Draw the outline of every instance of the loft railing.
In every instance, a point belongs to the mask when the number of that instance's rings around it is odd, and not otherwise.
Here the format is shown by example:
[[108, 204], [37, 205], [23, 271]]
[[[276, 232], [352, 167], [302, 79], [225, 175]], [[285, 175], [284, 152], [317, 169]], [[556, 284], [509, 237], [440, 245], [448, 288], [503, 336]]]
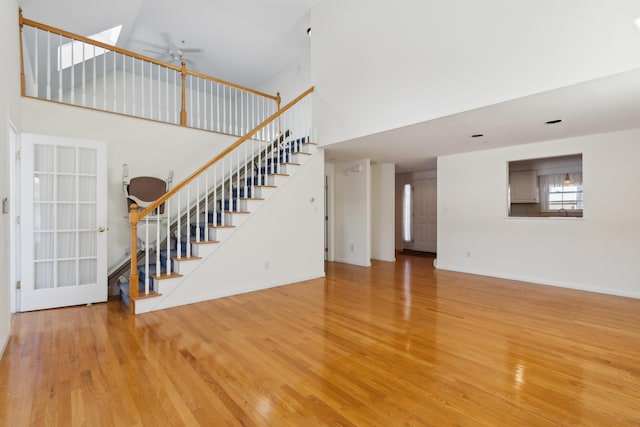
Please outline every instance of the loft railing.
[[[243, 200], [255, 198], [257, 188], [270, 184], [270, 177], [280, 172], [282, 168], [304, 144], [310, 142], [311, 126], [311, 104], [310, 95], [315, 88], [311, 87], [281, 109], [256, 126], [183, 181], [173, 187], [170, 191], [141, 211], [132, 203], [129, 214], [131, 237], [130, 308], [135, 313], [135, 300], [156, 294], [152, 288], [152, 275], [160, 279], [173, 276], [172, 248], [177, 260], [188, 259], [193, 256], [190, 240], [200, 243], [213, 241], [215, 229], [231, 225], [230, 215], [243, 211]], [[144, 266], [138, 265], [138, 240], [148, 242], [144, 246]], [[140, 295], [138, 271], [141, 266], [144, 275], [143, 291]], [[150, 262], [155, 259], [156, 271], [152, 271]], [[162, 250], [166, 255], [162, 269], [161, 256]], [[187, 242], [183, 249], [182, 240]], [[163, 209], [163, 215], [158, 214]]]
[[[167, 63], [24, 18], [20, 10], [19, 18], [21, 53], [21, 82], [22, 96], [57, 102], [233, 135], [241, 136], [278, 111], [281, 95], [271, 95], [215, 78], [187, 69], [184, 61], [178, 66]], [[271, 129], [265, 129], [257, 137], [264, 139]]]

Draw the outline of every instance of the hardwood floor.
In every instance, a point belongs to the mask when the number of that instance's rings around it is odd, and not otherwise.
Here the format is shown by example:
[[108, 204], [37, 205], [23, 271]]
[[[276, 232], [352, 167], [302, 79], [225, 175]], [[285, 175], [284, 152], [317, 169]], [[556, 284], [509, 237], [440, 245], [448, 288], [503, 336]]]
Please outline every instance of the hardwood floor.
[[433, 270], [430, 259], [400, 256], [397, 263], [374, 262], [370, 269], [334, 263], [327, 264], [327, 278], [131, 317], [118, 300], [98, 305], [18, 314], [13, 320], [13, 334], [0, 364], [0, 424], [7, 426], [84, 425], [145, 426], [184, 425], [224, 426], [231, 425], [288, 426], [340, 425], [347, 426], [429, 426], [458, 425], [479, 426], [640, 425], [640, 301], [471, 275]]

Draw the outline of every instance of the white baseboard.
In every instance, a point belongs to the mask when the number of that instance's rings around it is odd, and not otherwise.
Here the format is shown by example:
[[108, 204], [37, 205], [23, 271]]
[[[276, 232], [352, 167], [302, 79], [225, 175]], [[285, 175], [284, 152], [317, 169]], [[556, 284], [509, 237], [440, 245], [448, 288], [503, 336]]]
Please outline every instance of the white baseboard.
[[445, 270], [457, 272], [498, 278], [518, 281], [536, 284], [577, 290], [581, 291], [590, 292], [636, 299], [640, 299], [640, 292], [633, 292], [597, 287], [585, 286], [580, 284], [546, 280], [524, 276], [512, 275], [508, 275], [478, 270], [461, 268], [461, 267], [449, 265], [444, 265], [438, 262], [437, 267], [438, 270]]

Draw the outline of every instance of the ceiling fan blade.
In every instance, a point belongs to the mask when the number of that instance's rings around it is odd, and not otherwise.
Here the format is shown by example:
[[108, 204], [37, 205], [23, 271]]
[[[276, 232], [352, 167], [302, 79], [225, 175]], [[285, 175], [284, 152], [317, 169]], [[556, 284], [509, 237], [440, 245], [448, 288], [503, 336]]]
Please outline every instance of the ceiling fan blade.
[[197, 48], [181, 48], [180, 51], [182, 51], [184, 53], [199, 53], [203, 52], [203, 49]]
[[161, 32], [160, 34], [165, 42], [168, 48], [167, 50], [177, 50], [178, 48], [172, 40], [170, 35], [166, 32]]
[[158, 50], [143, 49], [144, 52], [147, 52], [152, 53], [156, 55], [168, 56], [167, 52], [157, 51]]

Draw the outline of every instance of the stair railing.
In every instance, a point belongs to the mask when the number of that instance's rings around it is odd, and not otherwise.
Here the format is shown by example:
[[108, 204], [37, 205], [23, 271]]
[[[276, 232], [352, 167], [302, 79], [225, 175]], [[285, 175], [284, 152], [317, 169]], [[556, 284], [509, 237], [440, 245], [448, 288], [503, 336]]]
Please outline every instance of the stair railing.
[[[294, 154], [310, 141], [311, 127], [311, 87], [244, 135], [145, 209], [139, 210], [135, 204], [131, 205], [129, 215], [131, 230], [130, 310], [133, 314], [136, 299], [155, 295], [152, 280], [173, 277], [173, 261], [194, 258], [191, 241], [201, 244], [215, 242], [212, 237], [216, 229], [232, 226], [232, 214], [241, 214], [245, 200], [255, 198], [257, 189], [272, 184], [273, 175], [281, 171], [282, 165], [290, 162]], [[155, 248], [145, 244], [143, 266], [138, 265], [138, 240], [158, 242]], [[140, 286], [139, 268], [144, 276], [144, 286]], [[151, 251], [155, 251], [155, 267], [151, 263]], [[157, 214], [163, 204], [164, 215]], [[140, 237], [140, 230], [144, 230], [145, 235]], [[148, 235], [151, 230], [156, 236]]]
[[[187, 69], [185, 61], [181, 61], [180, 65], [170, 64], [111, 45], [24, 18], [20, 9], [19, 16], [21, 59], [21, 90], [23, 96], [99, 110], [238, 136], [243, 135], [278, 110], [280, 103], [280, 95], [271, 95]], [[266, 132], [257, 137], [266, 137]]]

